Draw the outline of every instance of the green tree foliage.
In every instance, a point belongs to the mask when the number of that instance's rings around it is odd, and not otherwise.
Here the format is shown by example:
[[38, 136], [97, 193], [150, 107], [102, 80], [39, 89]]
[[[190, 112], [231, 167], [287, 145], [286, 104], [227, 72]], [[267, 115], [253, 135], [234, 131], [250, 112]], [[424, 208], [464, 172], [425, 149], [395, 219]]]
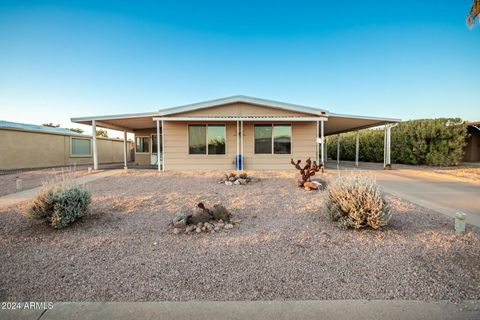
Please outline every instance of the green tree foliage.
[[[463, 155], [463, 150], [467, 136], [467, 127], [459, 118], [440, 118], [438, 119], [426, 119], [406, 121], [401, 123], [396, 127], [392, 129], [391, 156], [392, 163], [398, 163], [418, 165], [451, 166], [460, 165]], [[367, 162], [383, 162], [384, 140], [384, 129], [371, 129], [360, 132], [359, 140], [360, 144], [359, 155], [359, 160]], [[355, 161], [355, 132], [340, 134], [340, 159]], [[336, 160], [337, 152], [337, 136], [329, 136], [327, 142], [328, 157]]]
[[56, 124], [56, 125], [50, 122], [51, 123], [43, 123], [42, 126], [50, 127], [55, 128], [59, 128], [60, 126], [60, 124]]
[[68, 130], [79, 133], [80, 134], [81, 134], [85, 131], [83, 129], [77, 128], [67, 128]]
[[96, 135], [97, 137], [101, 137], [108, 138], [108, 134], [107, 130], [99, 129], [96, 130]]

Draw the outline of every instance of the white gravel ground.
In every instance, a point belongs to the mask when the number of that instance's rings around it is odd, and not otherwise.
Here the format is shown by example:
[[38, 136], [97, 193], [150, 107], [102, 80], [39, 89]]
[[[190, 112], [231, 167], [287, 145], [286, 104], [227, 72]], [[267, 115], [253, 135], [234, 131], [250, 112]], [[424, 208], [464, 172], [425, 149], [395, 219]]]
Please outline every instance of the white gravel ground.
[[[0, 301], [118, 301], [189, 300], [358, 299], [412, 299], [460, 301], [466, 299], [480, 299], [480, 233], [478, 228], [468, 227], [466, 233], [458, 235], [454, 232], [452, 219], [389, 196], [394, 213], [390, 226], [382, 230], [339, 230], [322, 215], [323, 192], [307, 192], [292, 186], [296, 171], [254, 172], [262, 180], [245, 186], [224, 186], [216, 182], [220, 172], [206, 172], [158, 173], [151, 170], [130, 170], [129, 172], [95, 181], [90, 187], [94, 194], [91, 215], [66, 230], [53, 230], [44, 224], [27, 219], [19, 214], [27, 205], [0, 211]], [[174, 235], [169, 223], [177, 209], [193, 207], [200, 200], [210, 206], [220, 201], [242, 222], [233, 229], [214, 234]], [[317, 176], [325, 180], [339, 179], [334, 172]]]

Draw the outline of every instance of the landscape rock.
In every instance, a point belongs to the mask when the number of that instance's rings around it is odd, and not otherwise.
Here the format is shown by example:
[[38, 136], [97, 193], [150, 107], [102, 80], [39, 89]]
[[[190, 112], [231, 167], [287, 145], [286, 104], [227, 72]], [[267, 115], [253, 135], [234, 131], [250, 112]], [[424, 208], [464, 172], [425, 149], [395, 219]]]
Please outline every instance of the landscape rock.
[[178, 228], [174, 228], [173, 231], [173, 233], [177, 235], [178, 234], [180, 233], [180, 229]]
[[235, 182], [236, 181], [236, 177], [230, 177], [229, 180], [231, 182]]
[[236, 180], [232, 183], [235, 185], [240, 185], [240, 184], [239, 180]]
[[197, 227], [195, 230], [196, 233], [201, 233], [202, 232], [201, 228]]
[[317, 184], [313, 182], [307, 181], [308, 182], [304, 182], [303, 185], [305, 188], [309, 188], [311, 190], [318, 190], [319, 188]]
[[230, 186], [233, 185], [233, 182], [229, 181], [226, 181], [225, 184], [226, 185]]
[[225, 224], [224, 230], [225, 229], [229, 230], [227, 229], [233, 229], [233, 225], [231, 224]]
[[189, 215], [185, 213], [181, 212], [177, 212], [174, 217], [172, 221], [172, 223], [175, 228], [184, 228], [186, 227]]
[[247, 182], [246, 178], [240, 178], [236, 181], [239, 182], [240, 185], [246, 185], [247, 183]]

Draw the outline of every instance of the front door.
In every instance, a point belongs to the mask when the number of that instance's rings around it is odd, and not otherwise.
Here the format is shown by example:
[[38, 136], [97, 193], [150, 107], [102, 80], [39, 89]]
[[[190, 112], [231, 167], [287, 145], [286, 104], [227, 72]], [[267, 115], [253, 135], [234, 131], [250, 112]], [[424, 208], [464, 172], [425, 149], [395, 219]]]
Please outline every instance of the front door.
[[[151, 137], [152, 144], [151, 145], [151, 157], [150, 161], [151, 165], [158, 165], [158, 160], [159, 158], [157, 148], [157, 136], [156, 134], [152, 134]], [[162, 146], [160, 146], [160, 151], [162, 150]], [[160, 153], [160, 159], [161, 157], [161, 151]], [[160, 142], [161, 144], [161, 139]]]

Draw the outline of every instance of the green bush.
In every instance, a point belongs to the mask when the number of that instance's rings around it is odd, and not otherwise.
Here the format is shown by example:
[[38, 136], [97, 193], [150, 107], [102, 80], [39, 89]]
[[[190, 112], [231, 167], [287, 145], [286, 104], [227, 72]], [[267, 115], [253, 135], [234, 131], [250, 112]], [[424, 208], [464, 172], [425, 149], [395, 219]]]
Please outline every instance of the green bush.
[[[414, 120], [402, 122], [391, 131], [391, 163], [398, 163], [416, 165], [452, 166], [461, 164], [463, 154], [463, 150], [467, 136], [467, 127], [459, 118], [441, 118], [435, 119]], [[384, 142], [384, 130], [380, 129], [362, 130], [359, 136], [360, 147], [359, 152], [359, 160], [367, 162], [383, 162]], [[340, 134], [340, 160], [355, 161], [355, 132]], [[330, 136], [327, 140], [328, 157], [336, 160], [337, 152], [337, 136]]]
[[80, 218], [87, 214], [89, 205], [91, 201], [91, 193], [83, 187], [76, 184], [71, 179], [63, 178], [62, 180], [50, 181], [44, 184], [41, 190], [35, 197], [31, 206], [28, 211], [28, 215], [33, 218], [47, 221], [53, 228], [64, 228]]
[[343, 176], [328, 186], [327, 190], [326, 211], [327, 217], [333, 221], [337, 222], [338, 226], [342, 228], [361, 228], [367, 226], [376, 229], [386, 225], [391, 217], [391, 213], [381, 190], [373, 179], [360, 175], [351, 175], [349, 176]]

